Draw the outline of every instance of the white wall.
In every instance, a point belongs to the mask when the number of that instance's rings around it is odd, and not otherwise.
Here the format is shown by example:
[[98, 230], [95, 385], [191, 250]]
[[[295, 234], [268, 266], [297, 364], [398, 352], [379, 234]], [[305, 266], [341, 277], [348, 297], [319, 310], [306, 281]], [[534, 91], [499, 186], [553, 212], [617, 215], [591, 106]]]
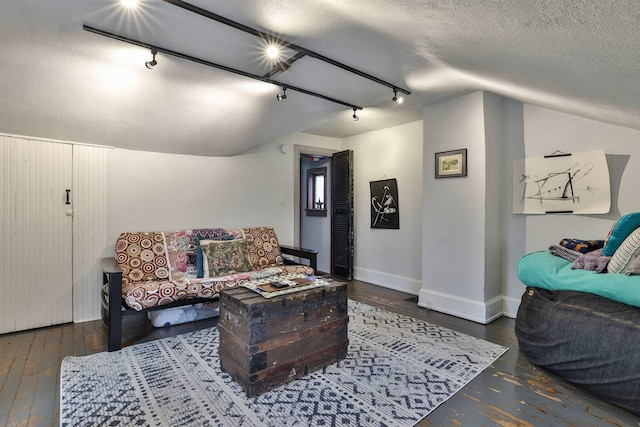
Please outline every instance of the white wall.
[[615, 220], [622, 214], [640, 210], [640, 199], [638, 195], [638, 184], [640, 180], [640, 131], [621, 127], [529, 105], [524, 105], [524, 137], [526, 156], [541, 156], [560, 150], [564, 152], [585, 151], [604, 148], [609, 163], [612, 186], [612, 212], [607, 215], [552, 215], [526, 216], [526, 251], [542, 250], [566, 237], [590, 239], [603, 239]]
[[[355, 246], [354, 275], [355, 279], [411, 293], [417, 294], [421, 287], [422, 265], [422, 121], [411, 123], [344, 139], [342, 149], [354, 150], [354, 188]], [[386, 178], [397, 178], [400, 222], [400, 230], [370, 229], [370, 193], [369, 182]]]
[[202, 227], [274, 226], [281, 244], [293, 244], [294, 224], [294, 167], [293, 150], [284, 155], [280, 149], [281, 145], [291, 145], [298, 142], [308, 145], [340, 145], [330, 139], [303, 134], [297, 134], [236, 156], [226, 157], [202, 157], [116, 149], [112, 154], [109, 170], [108, 219], [108, 238], [114, 244], [117, 237], [122, 231], [154, 231], [188, 229]]
[[483, 300], [486, 306], [485, 319], [494, 319], [501, 316], [503, 311], [502, 290], [502, 249], [503, 245], [502, 234], [503, 214], [501, 201], [502, 197], [502, 183], [504, 178], [505, 160], [503, 156], [505, 144], [505, 125], [504, 98], [488, 92], [483, 92], [483, 108], [485, 127], [485, 202], [484, 207], [485, 211], [484, 296]]
[[[484, 103], [483, 92], [478, 92], [429, 106], [424, 109], [423, 252], [423, 282], [419, 297], [419, 305], [472, 320], [485, 322], [485, 224], [486, 162]], [[434, 153], [467, 148], [468, 177], [459, 177], [435, 179]]]
[[[218, 158], [165, 154], [116, 149], [110, 153], [108, 170], [107, 237], [110, 254], [119, 232], [138, 230], [170, 230], [211, 226], [232, 227], [259, 225], [274, 226], [282, 244], [293, 244], [299, 206], [294, 206], [299, 186], [295, 179], [299, 161], [293, 146], [315, 147], [321, 150], [353, 149], [355, 158], [355, 275], [356, 279], [416, 294], [426, 290], [428, 307], [439, 309], [428, 301], [433, 296], [453, 296], [460, 309], [491, 303], [497, 293], [502, 295], [504, 313], [514, 317], [524, 288], [516, 274], [517, 261], [527, 252], [543, 249], [565, 237], [603, 238], [619, 215], [640, 210], [637, 188], [640, 178], [640, 131], [621, 127], [529, 105], [485, 93], [476, 93], [425, 107], [424, 120], [340, 140], [306, 134], [296, 134], [237, 156]], [[610, 171], [612, 190], [612, 211], [606, 215], [514, 215], [511, 211], [511, 180], [513, 159], [543, 155], [559, 150], [567, 152], [591, 150], [605, 148]], [[369, 181], [397, 177], [399, 190], [400, 230], [370, 229]], [[467, 147], [469, 177], [434, 180], [434, 152]], [[280, 149], [283, 144], [293, 148], [284, 155]]]
[[612, 191], [612, 205], [610, 213], [605, 215], [515, 215], [511, 213], [512, 187], [507, 183], [511, 176], [506, 176], [503, 182], [503, 210], [506, 219], [503, 230], [503, 296], [505, 304], [504, 313], [514, 318], [522, 294], [525, 288], [517, 278], [516, 269], [519, 258], [526, 253], [546, 249], [566, 237], [585, 239], [603, 239], [616, 219], [623, 214], [640, 210], [640, 199], [637, 194], [637, 184], [640, 180], [640, 131], [601, 122], [505, 99], [505, 132], [507, 143], [505, 147], [508, 151], [506, 165], [512, 174], [512, 160], [529, 156], [542, 156], [558, 150], [568, 152], [604, 149], [609, 167]]
[[[619, 215], [640, 210], [640, 201], [635, 188], [640, 180], [640, 131], [621, 127], [504, 99], [492, 94], [476, 93], [435, 104], [424, 109], [425, 158], [424, 204], [423, 287], [420, 293], [420, 305], [474, 320], [483, 321], [470, 315], [482, 301], [489, 308], [502, 298], [502, 310], [507, 316], [515, 317], [524, 287], [517, 277], [517, 262], [524, 254], [536, 250], [544, 250], [566, 237], [602, 239]], [[527, 156], [541, 156], [560, 150], [565, 152], [593, 150], [605, 148], [612, 184], [612, 211], [606, 215], [515, 215], [511, 212], [513, 160]], [[434, 180], [433, 152], [468, 147], [469, 178]]]
[[517, 266], [519, 259], [526, 254], [526, 215], [513, 215], [512, 210], [512, 203], [513, 191], [512, 187], [513, 159], [525, 158], [524, 141], [523, 104], [515, 100], [504, 99], [504, 149], [502, 159], [503, 163], [501, 189], [501, 210], [502, 226], [500, 231], [502, 251], [502, 263], [501, 270], [502, 274], [503, 312], [511, 317], [515, 317], [524, 288], [517, 276]]

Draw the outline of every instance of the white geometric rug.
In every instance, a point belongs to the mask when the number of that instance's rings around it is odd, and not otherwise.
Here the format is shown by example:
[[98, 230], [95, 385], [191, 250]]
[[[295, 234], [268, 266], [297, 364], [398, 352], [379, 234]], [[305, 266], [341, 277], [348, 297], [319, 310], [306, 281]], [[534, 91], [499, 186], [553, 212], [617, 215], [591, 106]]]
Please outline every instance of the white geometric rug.
[[410, 317], [393, 313], [349, 300], [349, 348], [347, 357], [339, 362], [252, 398], [246, 398], [243, 389], [220, 369], [218, 355], [218, 331], [216, 327], [128, 347], [116, 352], [107, 352], [81, 357], [67, 357], [62, 361], [60, 419], [61, 426], [94, 425], [123, 426], [306, 426], [412, 426], [459, 390], [505, 352], [507, 348]]

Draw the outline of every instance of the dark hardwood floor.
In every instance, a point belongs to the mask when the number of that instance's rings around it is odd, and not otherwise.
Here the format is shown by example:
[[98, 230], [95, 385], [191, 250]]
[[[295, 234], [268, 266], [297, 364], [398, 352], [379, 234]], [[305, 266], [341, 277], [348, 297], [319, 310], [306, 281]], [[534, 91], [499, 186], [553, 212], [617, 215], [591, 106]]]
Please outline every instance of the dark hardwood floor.
[[[418, 307], [408, 294], [356, 281], [349, 284], [349, 298], [392, 311], [414, 317], [509, 347], [509, 351], [460, 391], [420, 422], [418, 426], [581, 426], [640, 426], [640, 418], [607, 403], [530, 364], [519, 351], [514, 331], [514, 320], [503, 317], [486, 326]], [[106, 350], [106, 329], [100, 320], [77, 324], [69, 324], [10, 334], [0, 335], [0, 426], [50, 426], [59, 424], [59, 373], [62, 359], [69, 355], [81, 356]], [[125, 322], [125, 346], [217, 325], [217, 319], [210, 319], [156, 330], [143, 316], [130, 316]]]

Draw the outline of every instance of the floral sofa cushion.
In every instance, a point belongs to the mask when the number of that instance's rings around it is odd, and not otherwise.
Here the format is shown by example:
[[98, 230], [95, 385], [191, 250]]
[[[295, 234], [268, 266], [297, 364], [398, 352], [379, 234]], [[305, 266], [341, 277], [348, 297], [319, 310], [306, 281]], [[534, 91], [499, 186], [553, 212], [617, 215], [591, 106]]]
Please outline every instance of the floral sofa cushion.
[[177, 301], [194, 298], [211, 298], [218, 294], [222, 289], [235, 287], [246, 281], [270, 276], [293, 273], [298, 271], [272, 267], [261, 270], [235, 274], [216, 278], [201, 278], [183, 279], [171, 281], [154, 281], [123, 284], [123, 298], [128, 306], [138, 311], [148, 308], [171, 303]]
[[128, 232], [121, 233], [117, 240], [115, 250], [115, 258], [117, 262], [123, 270], [122, 281], [123, 287], [132, 282], [163, 281], [170, 280], [169, 265], [166, 250], [166, 245], [163, 233], [153, 232]]
[[302, 274], [306, 276], [314, 275], [315, 273], [314, 269], [308, 266], [304, 265], [285, 265], [278, 267], [283, 270], [283, 274]]
[[165, 232], [165, 237], [167, 245], [167, 253], [169, 264], [170, 278], [173, 280], [177, 280], [188, 273], [189, 261], [188, 256], [189, 246], [191, 242], [191, 230], [179, 230], [181, 231], [169, 232]]
[[215, 283], [211, 281], [207, 282], [193, 283], [186, 279], [182, 279], [171, 281], [150, 281], [146, 282], [130, 283], [123, 287], [123, 296], [127, 305], [132, 308], [139, 311], [148, 308], [171, 303], [175, 301], [198, 297], [205, 298], [210, 298], [226, 287], [234, 287], [235, 283], [217, 282]]
[[254, 270], [258, 270], [264, 268], [272, 266], [282, 266], [284, 263], [277, 237], [273, 228], [269, 227], [242, 228], [246, 239], [251, 241], [253, 244], [249, 246], [249, 260]]
[[[122, 298], [128, 306], [138, 311], [144, 309], [177, 301], [194, 298], [213, 298], [223, 289], [237, 286], [243, 282], [272, 275], [293, 274], [313, 275], [314, 271], [311, 267], [300, 265], [284, 265], [277, 238], [273, 228], [263, 227], [227, 230], [219, 229], [186, 230], [167, 232], [130, 232], [121, 234], [116, 242], [115, 259], [122, 269]], [[194, 245], [194, 235], [198, 238], [197, 245], [202, 237], [219, 238], [232, 238], [247, 246], [246, 252], [249, 260], [247, 266], [251, 271], [237, 273], [226, 271], [223, 277], [197, 278], [196, 267], [191, 263]]]

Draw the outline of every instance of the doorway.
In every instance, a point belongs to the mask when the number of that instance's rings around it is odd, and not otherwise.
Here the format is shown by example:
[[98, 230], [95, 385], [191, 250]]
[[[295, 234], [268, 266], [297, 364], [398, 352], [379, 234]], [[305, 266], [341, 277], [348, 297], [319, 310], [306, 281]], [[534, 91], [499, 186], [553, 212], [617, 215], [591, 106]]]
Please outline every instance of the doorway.
[[[294, 190], [294, 245], [318, 251], [318, 273], [328, 273], [351, 280], [353, 275], [354, 242], [353, 197], [353, 152], [332, 150], [295, 145], [294, 156], [295, 165]], [[326, 192], [322, 198], [322, 190], [314, 188], [318, 181], [323, 183]]]
[[332, 208], [330, 195], [331, 183], [331, 157], [320, 155], [303, 154], [300, 157], [300, 218], [300, 247], [318, 250], [318, 269], [317, 274], [326, 274], [331, 272], [331, 217], [330, 213]]

